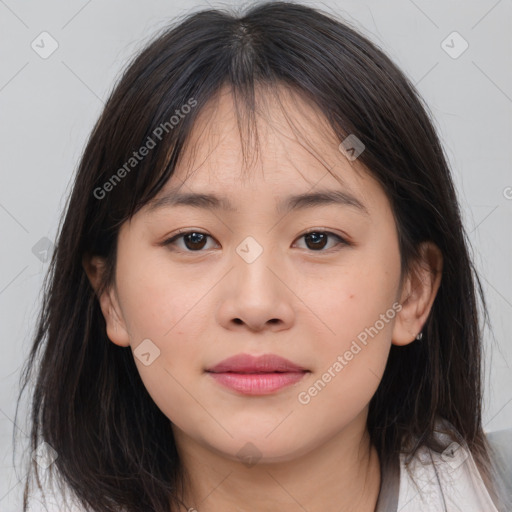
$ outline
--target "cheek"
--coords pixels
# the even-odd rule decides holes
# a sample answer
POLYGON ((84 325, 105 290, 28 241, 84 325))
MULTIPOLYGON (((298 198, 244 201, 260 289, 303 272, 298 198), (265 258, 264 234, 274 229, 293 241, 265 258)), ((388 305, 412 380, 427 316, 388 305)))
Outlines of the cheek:
POLYGON ((322 333, 318 335, 314 349, 321 363, 317 369, 321 379, 317 387, 321 392, 311 391, 323 396, 317 400, 317 406, 328 403, 334 408, 338 403, 348 410, 356 410, 366 404, 377 389, 386 365, 391 345, 392 331, 397 314, 402 307, 395 301, 400 274, 400 264, 398 250, 390 247, 385 251, 376 244, 364 251, 359 251, 350 262, 337 272, 335 268, 329 279, 322 283, 321 291, 311 288, 308 298, 309 303, 314 304, 322 323, 322 333))
POLYGON ((348 264, 341 269, 334 269, 330 273, 329 278, 322 281, 320 286, 312 286, 308 284, 308 289, 303 291, 306 303, 313 305, 311 309, 319 321, 314 323, 320 326, 326 344, 338 349, 342 348, 353 340, 359 338, 363 343, 365 338, 364 333, 370 329, 374 336, 386 337, 390 335, 398 306, 395 302, 396 297, 400 271, 399 265, 392 261, 386 262, 375 262, 371 256, 367 258, 359 254, 356 261, 352 264, 348 264))
MULTIPOLYGON (((320 430, 331 429, 335 430, 357 416, 369 402, 380 384, 386 365, 391 345, 392 330, 399 305, 393 307, 394 290, 386 285, 386 279, 376 280, 376 274, 369 272, 366 280, 350 278, 344 281, 345 288, 342 293, 333 288, 328 292, 335 294, 338 299, 336 308, 325 309, 325 321, 333 331, 318 337, 313 348, 318 363, 314 376, 303 386, 299 389, 297 399, 303 408, 310 428, 320 430), (377 291, 375 287, 376 282, 383 287, 377 291)), ((325 303, 334 303, 326 298, 325 303)))
POLYGON ((183 271, 177 266, 171 264, 161 254, 151 259, 134 258, 119 263, 119 276, 123 276, 118 285, 122 303, 123 315, 128 326, 132 343, 135 345, 145 338, 160 340, 164 348, 173 342, 176 337, 180 338, 184 330, 193 341, 201 327, 198 318, 204 318, 204 299, 213 284, 211 278, 201 278, 183 271))
POLYGON ((137 368, 147 390, 159 407, 172 417, 187 402, 186 389, 192 389, 193 379, 202 372, 201 359, 202 352, 201 341, 205 339, 206 301, 201 301, 210 287, 198 285, 191 286, 189 280, 156 262, 140 264, 141 259, 134 258, 130 261, 120 261, 118 275, 124 277, 118 281, 119 294, 122 299, 122 311, 130 336, 130 342, 137 368), (142 341, 149 349, 151 356, 144 358, 138 358, 142 341), (148 365, 144 364, 144 359, 151 361, 148 365))
POLYGON ((197 421, 203 419, 193 397, 196 395, 197 379, 202 377, 202 355, 205 347, 200 344, 205 338, 200 322, 197 322, 197 310, 190 311, 191 308, 179 301, 173 301, 174 294, 163 293, 157 288, 147 288, 148 295, 141 293, 132 312, 131 323, 136 340, 131 344, 134 351, 134 360, 139 374, 147 391, 160 410, 175 424, 182 427, 183 411, 189 411, 188 416, 197 417, 197 421), (145 365, 139 357, 137 348, 140 339, 151 339, 151 345, 157 356, 149 365, 145 365), (139 300, 141 305, 137 307, 139 300))

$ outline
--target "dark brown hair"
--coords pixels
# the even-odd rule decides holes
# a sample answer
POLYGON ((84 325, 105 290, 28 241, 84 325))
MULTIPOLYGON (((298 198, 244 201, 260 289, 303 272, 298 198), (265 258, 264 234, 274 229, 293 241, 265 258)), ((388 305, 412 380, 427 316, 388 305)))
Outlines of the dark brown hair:
MULTIPOLYGON (((424 329, 422 342, 402 347, 392 346, 384 376, 370 404, 367 426, 383 465, 405 445, 438 448, 433 437, 436 418, 444 417, 466 442, 492 493, 493 480, 487 443, 483 432, 481 406, 482 384, 480 314, 477 301, 480 297, 486 321, 488 317, 480 281, 472 263, 449 168, 428 109, 409 80, 382 51, 347 23, 325 13, 299 4, 283 2, 259 3, 240 15, 218 10, 203 10, 179 19, 158 36, 133 59, 114 88, 83 152, 44 285, 44 299, 31 351, 24 367, 20 396, 33 377, 35 381, 31 407, 31 449, 35 450, 44 439, 59 455, 49 469, 74 493, 81 505, 97 512, 168 512, 171 505, 176 507, 183 475, 168 418, 156 406, 141 381, 129 347, 118 347, 108 340, 100 305, 81 264, 86 253, 106 257, 105 287, 113 283, 118 228, 157 194, 173 173, 198 113, 225 85, 232 86, 239 122, 253 119, 255 86, 275 90, 282 84, 319 107, 340 142, 352 133, 366 145, 358 160, 382 186, 392 206, 398 230, 403 274, 410 269, 422 241, 431 241, 439 247, 444 257, 442 282, 424 329), (134 151, 148 143, 149 137, 157 144, 135 165, 126 166, 134 151)), ((24 507, 27 511, 30 475, 25 482, 24 507)), ((31 465, 39 482, 37 463, 31 465)))

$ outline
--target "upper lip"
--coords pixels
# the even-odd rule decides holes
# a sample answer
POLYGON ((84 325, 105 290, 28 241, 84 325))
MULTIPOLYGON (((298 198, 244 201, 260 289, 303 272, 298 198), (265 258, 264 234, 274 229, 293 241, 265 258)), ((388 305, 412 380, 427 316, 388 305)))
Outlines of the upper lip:
POLYGON ((216 373, 226 372, 241 373, 260 373, 283 372, 291 372, 308 371, 308 370, 284 358, 274 354, 264 354, 260 356, 252 356, 248 354, 238 354, 222 361, 214 366, 207 369, 206 371, 216 373))

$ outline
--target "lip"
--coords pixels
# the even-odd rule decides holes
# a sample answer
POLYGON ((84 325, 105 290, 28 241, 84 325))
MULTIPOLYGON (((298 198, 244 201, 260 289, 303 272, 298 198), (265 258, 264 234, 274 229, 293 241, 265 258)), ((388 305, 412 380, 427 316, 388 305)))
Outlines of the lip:
POLYGON ((216 382, 237 392, 248 395, 264 395, 272 393, 291 385, 301 380, 310 371, 282 357, 272 354, 265 354, 257 357, 246 354, 240 354, 224 360, 206 371, 216 382))
POLYGON ((274 354, 264 354, 260 356, 252 356, 248 354, 239 354, 224 360, 207 370, 208 372, 219 373, 229 372, 240 373, 262 373, 285 372, 300 372, 308 370, 284 358, 274 354))

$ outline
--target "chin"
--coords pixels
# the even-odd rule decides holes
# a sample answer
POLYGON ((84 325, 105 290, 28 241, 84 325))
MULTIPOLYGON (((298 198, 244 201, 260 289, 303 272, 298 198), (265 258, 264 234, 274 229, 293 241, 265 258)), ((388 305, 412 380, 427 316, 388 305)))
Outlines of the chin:
POLYGON ((281 463, 291 461, 309 452, 315 444, 314 441, 310 442, 306 442, 304 438, 299 435, 294 438, 290 438, 291 427, 285 428, 279 434, 277 431, 280 427, 275 431, 269 434, 271 429, 266 428, 259 432, 255 432, 254 426, 244 435, 243 431, 237 430, 237 434, 232 438, 224 435, 222 441, 219 439, 206 441, 213 450, 232 460, 239 462, 248 467, 256 465, 281 463))

